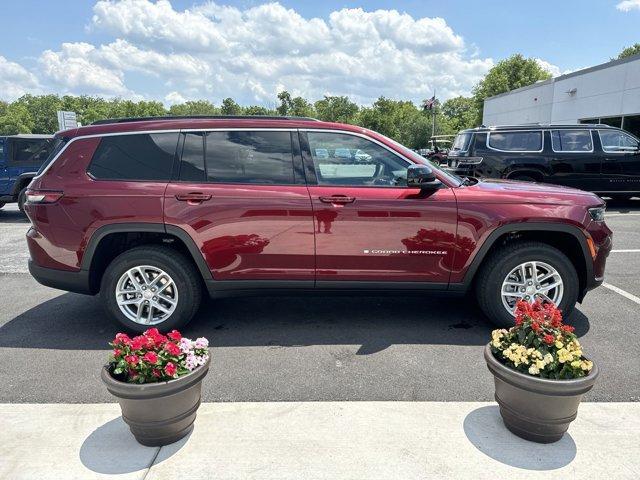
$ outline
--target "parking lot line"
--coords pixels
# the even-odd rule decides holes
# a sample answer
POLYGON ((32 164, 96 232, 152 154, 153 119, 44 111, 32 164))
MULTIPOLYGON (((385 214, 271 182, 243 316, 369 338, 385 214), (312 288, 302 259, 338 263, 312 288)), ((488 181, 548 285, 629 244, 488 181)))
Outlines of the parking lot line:
POLYGON ((619 249, 617 250, 611 250, 611 253, 640 253, 640 249, 619 249))
POLYGON ((634 302, 638 304, 640 304, 640 298, 620 288, 605 282, 604 281, 601 285, 617 293, 634 302))
POLYGON ((611 213, 605 214, 605 218, 623 216, 640 216, 640 213, 621 213, 615 212, 617 213, 611 213))

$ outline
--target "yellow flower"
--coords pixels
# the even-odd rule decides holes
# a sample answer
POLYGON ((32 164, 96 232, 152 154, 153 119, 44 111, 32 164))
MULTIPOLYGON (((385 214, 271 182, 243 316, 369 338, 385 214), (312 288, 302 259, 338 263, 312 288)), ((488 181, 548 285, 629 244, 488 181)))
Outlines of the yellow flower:
POLYGON ((531 365, 528 370, 529 373, 533 375, 536 375, 540 373, 540 372, 539 368, 535 365, 531 365))
POLYGON ((557 340, 555 343, 556 348, 560 349, 564 347, 563 343, 561 341, 557 340))

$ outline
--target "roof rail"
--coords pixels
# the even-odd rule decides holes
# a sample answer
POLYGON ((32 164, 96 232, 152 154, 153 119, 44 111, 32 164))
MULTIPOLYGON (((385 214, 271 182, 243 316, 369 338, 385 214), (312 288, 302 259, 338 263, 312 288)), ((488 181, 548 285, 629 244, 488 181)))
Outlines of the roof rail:
POLYGON ((279 116, 257 115, 194 115, 182 116, 168 115, 166 116, 132 117, 105 119, 95 121, 90 125, 100 125, 116 123, 124 123, 142 121, 182 120, 183 119, 240 119, 238 120, 246 119, 283 120, 292 120, 321 121, 313 117, 291 116, 279 116))

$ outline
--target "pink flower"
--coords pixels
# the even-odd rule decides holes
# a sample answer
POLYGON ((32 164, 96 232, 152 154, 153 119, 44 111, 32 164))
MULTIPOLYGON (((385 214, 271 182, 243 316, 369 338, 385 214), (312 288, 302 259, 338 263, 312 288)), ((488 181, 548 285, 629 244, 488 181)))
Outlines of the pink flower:
POLYGON ((123 359, 130 365, 136 365, 139 361, 139 357, 135 355, 128 355, 123 359))
POLYGON ((179 355, 182 353, 180 348, 174 343, 170 342, 167 342, 164 346, 165 351, 167 351, 170 355, 175 356, 179 355))
POLYGON ((172 377, 176 374, 177 370, 177 367, 172 363, 170 362, 165 366, 164 370, 167 375, 171 377, 172 377))
POLYGON ((179 341, 182 337, 181 333, 175 329, 168 333, 167 332, 167 337, 175 341, 179 341))
POLYGON ((146 352, 142 359, 151 364, 155 364, 157 362, 158 358, 157 354, 155 352, 149 351, 150 352, 146 352))

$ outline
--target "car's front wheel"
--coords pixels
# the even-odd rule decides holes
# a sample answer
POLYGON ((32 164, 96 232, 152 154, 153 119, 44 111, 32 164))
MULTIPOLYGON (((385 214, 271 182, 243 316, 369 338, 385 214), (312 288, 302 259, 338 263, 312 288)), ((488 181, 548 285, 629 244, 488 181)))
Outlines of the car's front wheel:
POLYGON ((191 320, 200 305, 202 290, 198 273, 191 262, 181 253, 171 248, 151 245, 133 248, 121 254, 112 261, 107 268, 102 279, 100 296, 107 313, 130 331, 140 333, 151 327, 155 327, 163 331, 167 331, 184 326, 191 320))
POLYGON ((476 284, 476 295, 481 309, 492 322, 501 327, 514 325, 514 312, 517 301, 522 300, 532 303, 538 299, 544 302, 552 302, 560 308, 566 318, 574 308, 579 294, 579 283, 576 269, 568 257, 559 250, 550 245, 539 242, 517 242, 494 251, 481 267, 476 284))

